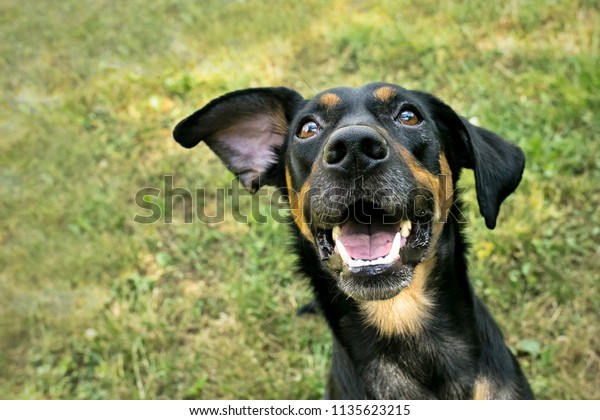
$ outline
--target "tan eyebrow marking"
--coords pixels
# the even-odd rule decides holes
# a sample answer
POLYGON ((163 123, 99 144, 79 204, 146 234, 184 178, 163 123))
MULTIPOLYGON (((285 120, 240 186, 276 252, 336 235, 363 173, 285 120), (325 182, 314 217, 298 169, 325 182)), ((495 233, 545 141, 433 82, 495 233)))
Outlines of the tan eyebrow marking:
POLYGON ((392 88, 388 86, 385 86, 378 88, 373 94, 376 99, 386 102, 390 100, 396 95, 396 91, 392 88))
POLYGON ((333 93, 325 93, 320 97, 318 102, 322 105, 323 105, 327 107, 333 107, 339 104, 341 101, 340 97, 333 93))

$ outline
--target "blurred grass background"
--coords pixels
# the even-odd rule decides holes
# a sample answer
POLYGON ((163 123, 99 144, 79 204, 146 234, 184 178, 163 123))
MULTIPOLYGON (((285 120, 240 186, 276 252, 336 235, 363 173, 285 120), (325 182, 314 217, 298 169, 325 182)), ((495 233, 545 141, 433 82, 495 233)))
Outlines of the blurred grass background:
MULTIPOLYGON (((471 173, 463 177, 471 222, 467 231, 473 245, 470 258, 472 281, 502 327, 539 398, 600 399, 600 211, 600 14, 596 0, 469 1, 256 1, 43 1, 4 0, 0 4, 0 79, 3 89, 0 122, 0 394, 4 398, 149 398, 321 398, 331 350, 329 332, 319 317, 295 317, 295 310, 311 298, 305 281, 293 275, 294 259, 287 248, 286 227, 275 222, 238 224, 229 217, 222 225, 184 224, 182 208, 173 211, 174 223, 135 224, 132 217, 144 213, 133 201, 141 187, 163 188, 164 175, 173 175, 175 186, 190 189, 228 187, 231 177, 204 146, 186 152, 171 140, 172 125, 209 100, 231 90, 256 86, 287 85, 309 96, 327 87, 385 81, 435 93, 461 113, 520 145, 529 159, 521 188, 504 204, 496 231, 487 231, 478 215, 471 173)), ((211 196, 198 204, 211 206, 211 196)), ((156 202, 164 208, 163 193, 156 202)))

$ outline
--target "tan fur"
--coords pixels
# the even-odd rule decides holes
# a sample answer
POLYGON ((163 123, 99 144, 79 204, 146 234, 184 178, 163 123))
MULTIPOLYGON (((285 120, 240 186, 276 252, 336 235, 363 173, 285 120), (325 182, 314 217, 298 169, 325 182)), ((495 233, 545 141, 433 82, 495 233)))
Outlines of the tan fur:
POLYGON ((277 107, 277 111, 272 119, 273 133, 278 134, 284 136, 287 134, 289 126, 287 120, 285 116, 285 110, 281 107, 277 107))
POLYGON ((304 204, 304 198, 309 188, 309 182, 304 184, 299 192, 297 192, 293 189, 291 181, 291 176, 287 167, 285 169, 286 183, 288 191, 290 203, 290 208, 293 220, 300 230, 303 236, 313 243, 315 242, 312 234, 308 225, 304 219, 304 214, 303 210, 304 204))
POLYGON ((434 211, 434 235, 437 230, 441 231, 441 226, 435 226, 445 222, 453 200, 453 192, 452 173, 444 153, 440 153, 440 159, 441 175, 437 175, 433 174, 424 168, 414 157, 408 150, 398 144, 396 147, 420 186, 433 193, 435 202, 434 211))
POLYGON ((379 100, 383 102, 391 101, 390 100, 396 95, 396 91, 393 88, 386 86, 377 89, 373 94, 374 97, 379 100))
POLYGON ((439 222, 446 222, 454 199, 454 186, 452 180, 452 172, 446 157, 442 152, 440 155, 440 164, 442 175, 438 177, 440 181, 438 188, 437 200, 441 218, 439 222))
POLYGON ((417 335, 428 321, 434 308, 433 301, 424 289, 426 280, 435 264, 435 259, 433 256, 416 266, 411 284, 395 297, 384 301, 370 301, 362 302, 361 306, 367 323, 376 327, 383 336, 390 337, 396 335, 417 335))
POLYGON ((492 394, 491 390, 492 388, 491 384, 487 378, 480 377, 476 382, 474 387, 473 396, 473 400, 487 400, 492 399, 492 394))
POLYGON ((341 99, 336 94, 332 93, 324 93, 318 100, 319 104, 329 108, 338 105, 341 101, 341 99))

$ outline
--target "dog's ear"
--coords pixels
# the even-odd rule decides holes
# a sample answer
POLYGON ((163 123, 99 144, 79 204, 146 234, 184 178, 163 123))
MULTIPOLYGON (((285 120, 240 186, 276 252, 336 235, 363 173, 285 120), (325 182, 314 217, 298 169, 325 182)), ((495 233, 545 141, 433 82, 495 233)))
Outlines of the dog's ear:
POLYGON ((240 180, 246 189, 254 194, 262 185, 274 182, 267 175, 272 166, 277 164, 278 156, 277 151, 284 143, 287 136, 288 127, 298 106, 303 102, 302 96, 293 90, 282 88, 256 88, 231 92, 214 100, 177 124, 173 133, 174 139, 187 149, 193 147, 201 141, 205 142, 240 180))
POLYGON ((477 196, 480 211, 485 220, 486 226, 490 229, 494 229, 500 206, 504 199, 515 190, 521 180, 525 164, 525 157, 521 149, 505 140, 491 131, 473 125, 467 119, 460 117, 465 130, 463 135, 466 151, 466 158, 463 162, 463 166, 474 170, 477 196))

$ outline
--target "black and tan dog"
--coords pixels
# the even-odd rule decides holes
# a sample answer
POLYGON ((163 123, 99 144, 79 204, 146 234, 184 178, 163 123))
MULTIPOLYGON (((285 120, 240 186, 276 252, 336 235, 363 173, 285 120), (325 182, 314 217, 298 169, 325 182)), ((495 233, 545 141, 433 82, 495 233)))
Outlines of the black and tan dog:
POLYGON ((468 277, 461 223, 465 221, 455 187, 462 168, 474 169, 479 208, 488 228, 494 229, 500 204, 519 185, 525 161, 522 151, 488 130, 474 126, 434 96, 388 84, 370 84, 360 88, 335 88, 307 100, 288 88, 259 88, 232 92, 213 101, 176 125, 174 139, 189 149, 203 140, 252 193, 265 184, 285 189, 289 200, 301 270, 310 278, 318 305, 328 321, 334 337, 333 359, 327 397, 346 399, 501 399, 534 397, 528 384, 494 320, 472 290, 468 277))

